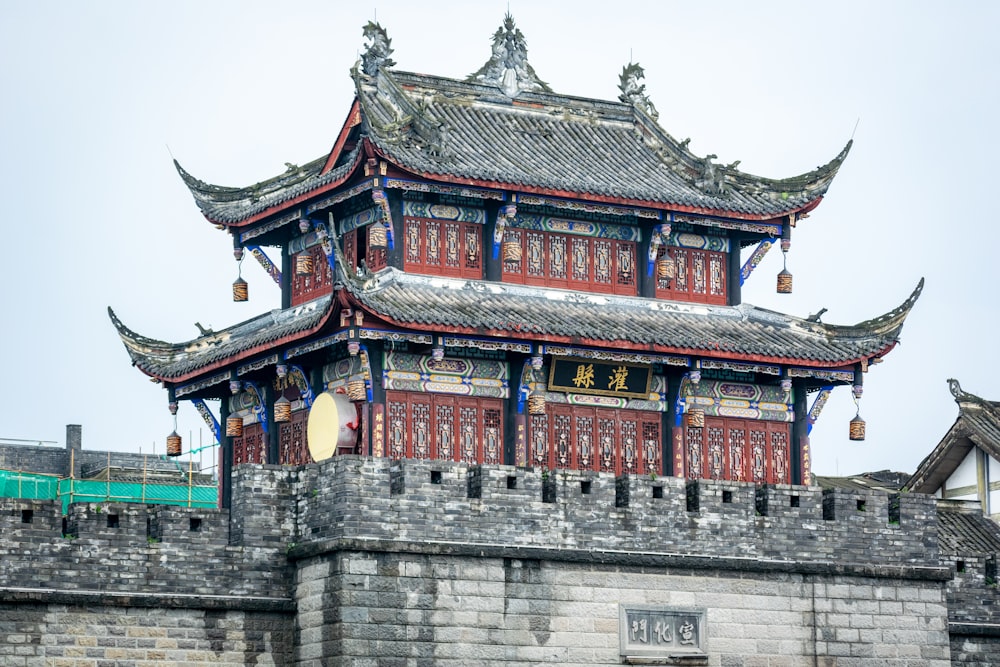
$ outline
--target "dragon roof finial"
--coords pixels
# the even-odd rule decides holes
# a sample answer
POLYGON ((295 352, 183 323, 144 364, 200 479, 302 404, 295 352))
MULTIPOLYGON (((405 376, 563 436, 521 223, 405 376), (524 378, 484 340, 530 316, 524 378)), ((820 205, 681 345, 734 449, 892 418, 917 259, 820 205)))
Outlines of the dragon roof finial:
POLYGON ((639 109, 654 120, 658 120, 658 112, 645 91, 646 85, 639 82, 644 78, 644 69, 637 63, 630 63, 621 70, 619 88, 621 92, 619 96, 620 100, 639 109))
POLYGON ((397 63, 390 57, 393 51, 391 47, 391 40, 388 36, 386 30, 378 23, 370 21, 363 27, 363 36, 366 40, 370 40, 361 56, 363 73, 373 77, 383 68, 388 69, 397 63))
POLYGON ((507 12, 502 26, 494 33, 491 58, 476 72, 469 76, 467 80, 495 85, 501 89, 506 96, 513 97, 523 91, 546 91, 551 92, 547 84, 540 80, 527 60, 527 47, 525 38, 515 24, 513 17, 507 12))

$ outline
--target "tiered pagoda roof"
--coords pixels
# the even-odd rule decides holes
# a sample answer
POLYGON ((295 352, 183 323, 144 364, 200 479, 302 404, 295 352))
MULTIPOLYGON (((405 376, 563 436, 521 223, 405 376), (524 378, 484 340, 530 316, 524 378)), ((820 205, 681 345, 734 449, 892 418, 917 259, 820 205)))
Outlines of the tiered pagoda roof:
MULTIPOLYGON (((206 184, 176 166, 206 218, 233 231, 293 216, 331 192, 364 185, 364 171, 380 158, 397 181, 483 188, 502 193, 538 194, 586 203, 604 202, 654 212, 694 213, 744 221, 763 221, 806 212, 818 204, 850 149, 850 142, 831 162, 801 176, 777 180, 751 175, 693 154, 658 125, 656 111, 639 82, 643 71, 635 64, 622 71, 619 102, 553 94, 527 64, 523 37, 509 18, 494 38, 493 57, 466 81, 395 71, 384 31, 373 23, 365 28, 371 43, 352 72, 357 94, 331 153, 250 188, 230 188, 206 184)), ((389 268, 361 279, 344 271, 340 260, 333 294, 296 308, 270 313, 178 345, 154 340, 131 331, 111 312, 111 317, 135 365, 152 377, 177 383, 319 333, 336 310, 354 308, 367 312, 366 327, 558 343, 839 369, 881 357, 895 345, 905 319, 922 288, 923 281, 901 306, 880 317, 852 326, 836 326, 789 316, 750 306, 709 306, 640 298, 602 296, 484 281, 419 277, 389 268)))
MULTIPOLYGON (((466 81, 392 70, 392 61, 370 56, 378 41, 365 54, 364 65, 353 68, 356 99, 332 153, 250 187, 221 187, 198 180, 177 164, 178 171, 207 219, 230 227, 250 224, 306 198, 334 189, 349 180, 365 157, 378 156, 409 175, 437 182, 566 197, 760 221, 812 209, 824 195, 848 153, 851 142, 828 163, 800 176, 772 180, 740 171, 735 166, 713 163, 714 155, 699 158, 687 149, 688 140, 677 141, 656 122, 656 113, 638 81, 644 74, 636 64, 623 70, 620 101, 597 100, 553 93, 529 71, 512 84, 510 76, 488 74, 498 66, 496 43, 492 60, 466 81)), ((514 72, 527 52, 512 54, 514 72)), ((506 31, 520 35, 509 20, 506 31)))
MULTIPOLYGON (((904 321, 922 290, 923 281, 900 306, 878 318, 847 327, 816 322, 744 304, 737 306, 710 306, 660 301, 635 297, 592 295, 556 289, 542 289, 484 281, 418 276, 388 268, 364 280, 339 271, 342 304, 366 311, 365 325, 418 332, 480 336, 506 339, 525 338, 541 342, 611 346, 623 351, 698 355, 702 357, 837 368, 883 356, 897 344, 904 321)), ((225 330, 175 345, 146 338, 131 331, 109 310, 134 364, 151 376, 168 381, 182 381, 209 370, 265 352, 276 344, 292 344, 318 331, 333 309, 342 305, 325 296, 297 308, 267 313, 225 330)))

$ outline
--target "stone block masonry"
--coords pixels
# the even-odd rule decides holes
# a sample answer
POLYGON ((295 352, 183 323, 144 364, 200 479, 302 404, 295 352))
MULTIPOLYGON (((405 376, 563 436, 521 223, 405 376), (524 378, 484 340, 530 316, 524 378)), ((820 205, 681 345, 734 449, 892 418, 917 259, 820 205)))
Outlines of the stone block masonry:
POLYGON ((535 470, 431 461, 394 461, 347 456, 303 467, 243 466, 235 470, 231 512, 147 505, 77 504, 62 518, 57 503, 19 500, 0 501, 0 665, 150 665, 154 664, 395 665, 622 664, 622 608, 698 610, 705 617, 704 653, 673 658, 677 665, 859 665, 941 667, 951 663, 945 583, 953 573, 939 564, 934 499, 912 493, 894 500, 876 492, 829 492, 814 488, 535 470))

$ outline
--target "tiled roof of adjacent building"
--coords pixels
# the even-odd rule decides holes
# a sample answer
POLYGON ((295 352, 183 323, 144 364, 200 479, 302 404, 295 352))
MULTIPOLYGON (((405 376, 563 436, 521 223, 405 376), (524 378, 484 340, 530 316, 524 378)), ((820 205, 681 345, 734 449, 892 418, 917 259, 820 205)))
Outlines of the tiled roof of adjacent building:
POLYGON ((949 554, 987 554, 992 555, 1000 553, 1000 525, 983 515, 981 507, 978 502, 939 500, 937 504, 939 542, 942 553, 949 554))
POLYGON ((948 379, 950 390, 959 407, 959 414, 954 423, 936 447, 919 465, 906 485, 907 489, 918 492, 933 493, 949 478, 974 447, 979 447, 996 459, 1000 459, 1000 405, 964 391, 956 379, 948 379))
POLYGON ((392 70, 387 37, 378 25, 365 36, 374 39, 353 71, 360 114, 354 152, 324 157, 248 188, 210 186, 177 167, 203 213, 213 221, 234 225, 309 193, 316 193, 346 179, 358 166, 363 145, 402 170, 439 182, 479 185, 522 192, 548 193, 599 201, 625 201, 654 208, 707 213, 747 219, 767 219, 810 209, 826 192, 851 147, 850 143, 830 162, 798 177, 779 179, 759 177, 713 161, 715 156, 698 157, 658 125, 656 110, 638 82, 644 71, 635 64, 622 70, 619 101, 607 101, 556 94, 540 81, 527 63, 523 37, 509 18, 495 36, 493 55, 486 65, 465 81, 392 70), (324 165, 339 165, 324 173, 324 165))

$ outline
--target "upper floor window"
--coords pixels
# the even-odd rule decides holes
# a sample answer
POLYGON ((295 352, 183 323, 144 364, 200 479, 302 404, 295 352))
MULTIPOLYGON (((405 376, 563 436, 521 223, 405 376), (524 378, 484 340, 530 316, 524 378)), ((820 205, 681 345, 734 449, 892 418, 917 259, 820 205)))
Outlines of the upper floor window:
POLYGON ((344 233, 342 237, 345 261, 355 272, 360 269, 362 259, 370 271, 375 272, 387 266, 387 243, 384 224, 377 222, 344 233))
POLYGON ((691 234, 681 234, 672 236, 672 242, 658 247, 656 269, 656 297, 665 299, 725 305, 727 301, 727 260, 728 240, 716 237, 704 237, 691 234))
POLYGON ((566 234, 528 228, 510 227, 505 231, 503 246, 503 281, 586 291, 636 296, 636 246, 635 241, 566 234))
POLYGON ((482 225, 462 221, 424 218, 404 217, 404 270, 409 272, 477 279, 482 279, 482 225))
POLYGON ((320 245, 314 245, 290 256, 293 269, 291 285, 291 305, 296 306, 321 296, 330 292, 332 285, 332 272, 326 255, 320 245))

